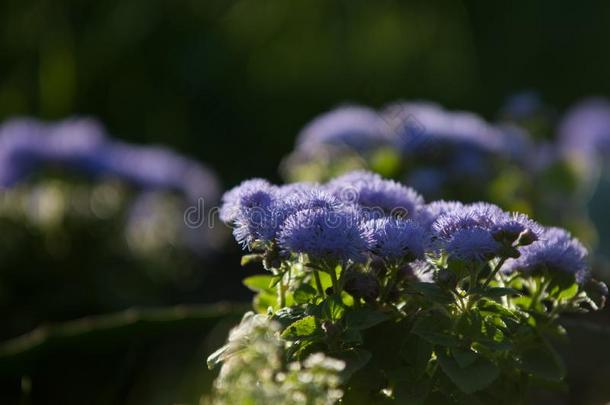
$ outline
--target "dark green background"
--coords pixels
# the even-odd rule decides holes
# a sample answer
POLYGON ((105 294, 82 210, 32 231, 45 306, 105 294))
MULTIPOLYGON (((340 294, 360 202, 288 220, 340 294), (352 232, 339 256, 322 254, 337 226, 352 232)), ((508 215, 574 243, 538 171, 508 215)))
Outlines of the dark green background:
POLYGON ((276 176, 279 159, 291 149, 296 131, 313 116, 345 100, 376 106, 400 98, 426 98, 441 102, 451 108, 470 109, 492 118, 506 96, 520 89, 538 89, 547 101, 561 109, 585 95, 610 93, 610 55, 607 44, 610 37, 610 3, 603 1, 425 1, 229 0, 106 0, 102 1, 66 0, 5 0, 0 3, 0 118, 26 113, 54 120, 74 113, 98 116, 116 136, 141 142, 167 144, 211 164, 229 186, 251 175, 276 176))

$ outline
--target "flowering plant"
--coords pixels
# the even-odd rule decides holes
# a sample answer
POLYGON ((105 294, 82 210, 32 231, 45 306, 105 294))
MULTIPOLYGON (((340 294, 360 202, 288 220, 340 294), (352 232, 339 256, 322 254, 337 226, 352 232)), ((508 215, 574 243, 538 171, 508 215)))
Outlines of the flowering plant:
POLYGON ((545 223, 551 223, 561 217, 561 224, 589 243, 595 240, 595 231, 586 214, 586 200, 593 186, 594 168, 590 163, 593 159, 575 155, 567 138, 589 145, 593 143, 581 133, 592 126, 582 125, 582 119, 573 126, 573 112, 557 125, 558 139, 551 142, 549 132, 543 135, 524 120, 527 113, 531 116, 543 107, 541 101, 529 100, 509 100, 498 122, 488 122, 476 114, 465 111, 450 111, 435 103, 423 101, 395 102, 376 110, 371 108, 351 105, 341 106, 315 118, 303 128, 298 137, 294 151, 282 163, 282 173, 288 181, 324 181, 353 169, 367 169, 412 185, 428 199, 453 199, 470 202, 482 200, 495 203, 506 209, 515 210, 532 215, 545 223))
POLYGON ((220 183, 213 172, 198 162, 164 147, 136 145, 113 139, 98 121, 87 118, 71 118, 55 122, 46 122, 31 118, 12 118, 0 124, 0 231, 8 236, 0 240, 0 259, 4 265, 0 275, 0 284, 6 293, 0 294, 0 307, 9 308, 0 338, 13 337, 32 328, 40 322, 64 320, 69 317, 110 310, 139 303, 164 303, 185 290, 185 284, 191 290, 202 283, 201 267, 214 261, 226 233, 223 229, 186 223, 184 211, 194 207, 203 219, 219 198, 220 183))
POLYGON ((558 318, 565 313, 577 313, 602 307, 607 290, 604 284, 590 278, 586 248, 565 230, 544 227, 522 214, 505 212, 493 204, 437 201, 428 204, 411 188, 369 172, 357 171, 338 177, 325 184, 297 183, 279 187, 260 179, 248 180, 224 195, 221 218, 232 226, 237 241, 250 251, 241 262, 261 261, 268 274, 247 277, 243 283, 256 292, 254 308, 260 315, 248 314, 240 327, 233 331, 228 344, 209 357, 209 366, 224 363, 216 386, 219 403, 236 403, 238 393, 250 392, 249 403, 267 403, 269 384, 283 392, 293 392, 282 384, 290 370, 306 368, 313 356, 328 365, 320 375, 322 389, 309 396, 304 394, 282 396, 284 403, 299 404, 322 403, 317 398, 341 398, 342 403, 404 403, 523 402, 533 387, 559 385, 566 374, 553 342, 566 336, 558 318), (250 377, 239 377, 239 370, 246 370, 249 357, 257 358, 264 373, 243 372, 250 377), (272 345, 261 350, 261 336, 272 345), (265 350, 271 350, 273 355, 260 355, 265 350))

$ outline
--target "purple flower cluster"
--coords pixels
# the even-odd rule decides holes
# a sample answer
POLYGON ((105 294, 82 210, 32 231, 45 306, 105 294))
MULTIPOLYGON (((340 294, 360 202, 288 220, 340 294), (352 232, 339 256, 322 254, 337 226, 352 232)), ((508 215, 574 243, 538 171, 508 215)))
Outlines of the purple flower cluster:
POLYGON ((516 245, 525 245, 530 244, 537 240, 541 235, 543 228, 523 214, 509 214, 493 204, 485 203, 464 204, 441 202, 427 211, 426 222, 434 219, 431 226, 433 234, 441 248, 452 257, 467 261, 486 261, 504 254, 519 254, 511 249, 516 245), (439 213, 436 219, 432 218, 435 212, 439 213))
POLYGON ((396 139, 397 145, 408 154, 428 153, 432 149, 445 149, 449 148, 454 151, 463 151, 467 154, 477 151, 496 152, 501 152, 503 138, 501 129, 489 124, 475 114, 467 112, 451 112, 444 109, 438 104, 427 102, 418 102, 408 103, 404 102, 390 105, 384 109, 382 113, 396 139))
POLYGON ((364 151, 385 144, 388 140, 386 124, 380 115, 373 109, 357 106, 343 106, 326 113, 316 118, 305 127, 298 136, 297 143, 300 150, 304 152, 316 152, 321 146, 328 147, 348 148, 359 151, 364 151))
MULTIPOLYGON (((299 183, 283 186, 276 186, 260 179, 246 181, 224 195, 221 213, 223 220, 233 226, 236 239, 245 247, 252 249, 277 246, 286 258, 293 254, 306 254, 313 260, 344 262, 360 262, 367 258, 379 259, 392 264, 425 263, 426 257, 445 254, 450 258, 471 263, 480 263, 496 258, 520 258, 511 262, 513 267, 518 267, 515 263, 531 263, 534 259, 527 258, 541 249, 552 248, 550 256, 557 252, 558 262, 566 262, 566 268, 554 263, 552 268, 564 272, 571 268, 570 274, 576 274, 579 280, 586 266, 579 264, 582 257, 576 254, 583 250, 574 248, 579 242, 565 236, 559 237, 556 228, 546 229, 523 214, 509 213, 492 204, 486 203, 463 204, 455 201, 436 201, 428 204, 412 189, 368 172, 356 171, 347 174, 325 184, 299 183), (345 198, 347 189, 351 198, 345 198)), ((549 259, 538 255, 535 260, 549 259)))
MULTIPOLYGON (((277 243, 283 252, 305 253, 316 257, 358 261, 362 259, 375 241, 374 235, 387 238, 388 234, 373 231, 384 226, 401 225, 402 221, 385 223, 383 219, 398 218, 412 228, 413 236, 408 242, 404 237, 403 242, 416 243, 418 237, 423 240, 423 230, 406 222, 405 217, 414 217, 425 202, 415 191, 391 180, 386 180, 373 173, 359 171, 347 174, 324 185, 305 183, 298 183, 280 187, 259 179, 246 181, 224 195, 221 211, 221 219, 234 227, 234 235, 241 244, 251 249, 256 241, 266 244, 277 243)), ((398 246, 393 247, 382 241, 375 246, 388 250, 394 249, 393 254, 399 256, 398 246)), ((423 257, 423 247, 414 245, 409 250, 415 257, 423 257)), ((409 254, 408 247, 402 246, 405 255, 409 254)))
POLYGON ((548 273, 552 276, 553 273, 568 274, 574 275, 575 279, 578 283, 582 284, 589 278, 589 269, 587 263, 587 249, 576 239, 568 232, 563 229, 557 228, 547 228, 541 236, 540 240, 522 249, 520 258, 510 259, 505 266, 504 271, 509 272, 518 271, 528 273, 548 273))
POLYGON ((285 162, 288 171, 293 170, 298 176, 300 166, 306 167, 311 163, 328 161, 328 165, 341 161, 342 155, 349 163, 350 168, 372 166, 377 152, 390 151, 399 158, 401 169, 406 169, 406 181, 428 195, 438 195, 445 185, 463 184, 465 180, 475 178, 479 181, 492 175, 495 169, 494 162, 500 160, 507 161, 511 159, 520 160, 529 154, 530 145, 528 134, 514 126, 490 124, 473 113, 446 110, 437 104, 428 102, 399 102, 387 106, 378 111, 362 107, 340 107, 316 118, 301 132, 295 151, 285 162))
POLYGON ((67 169, 93 177, 115 177, 145 190, 170 189, 183 193, 188 199, 195 200, 200 197, 215 199, 218 194, 219 188, 216 178, 210 171, 198 163, 163 147, 151 147, 137 146, 111 140, 107 136, 102 126, 95 120, 84 118, 73 118, 55 123, 48 123, 32 119, 15 119, 5 122, 0 128, 0 187, 9 187, 18 183, 40 168, 49 167, 57 167, 67 169))

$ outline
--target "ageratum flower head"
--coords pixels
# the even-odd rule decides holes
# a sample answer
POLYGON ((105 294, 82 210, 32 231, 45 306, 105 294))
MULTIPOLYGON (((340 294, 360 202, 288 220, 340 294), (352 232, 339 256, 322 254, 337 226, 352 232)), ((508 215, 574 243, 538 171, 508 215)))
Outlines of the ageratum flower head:
POLYGON ((371 240, 370 236, 362 223, 361 213, 356 209, 347 207, 337 210, 321 208, 307 209, 295 213, 289 216, 284 223, 278 235, 278 241, 281 248, 287 253, 301 253, 309 255, 311 260, 332 261, 361 261, 365 258, 365 254, 370 248, 371 240))
POLYGON ((235 227, 233 233, 237 241, 245 247, 252 247, 253 243, 257 241, 266 243, 274 241, 277 233, 287 215, 286 210, 286 204, 276 196, 277 190, 274 186, 273 188, 254 190, 241 196, 238 204, 239 211, 234 222, 235 227))
POLYGON ((482 262, 490 260, 500 253, 501 246, 491 235, 486 229, 476 228, 466 228, 456 231, 446 242, 444 248, 451 257, 464 261, 471 262, 482 262))
POLYGON ((423 206, 420 210, 417 216, 418 222, 426 229, 430 230, 433 223, 442 215, 456 210, 463 209, 464 204, 458 201, 453 201, 437 200, 439 201, 434 201, 423 206))
POLYGON ((479 228, 490 232, 493 227, 502 221, 506 217, 506 213, 495 205, 481 202, 463 206, 462 208, 453 210, 439 216, 435 221, 432 226, 435 233, 439 238, 449 240, 456 232, 467 229, 479 228))
POLYGON ((386 124, 376 111, 365 107, 353 106, 344 106, 317 117, 302 130, 297 141, 297 146, 300 151, 309 152, 315 152, 321 148, 330 146, 345 147, 359 151, 369 150, 387 141, 386 130, 386 124))
POLYGON ((496 224, 492 227, 491 232, 495 240, 511 243, 518 241, 519 245, 528 245, 536 241, 542 236, 544 229, 540 224, 530 219, 527 215, 520 213, 513 213, 511 214, 500 217, 496 224))
POLYGON ((542 236, 540 240, 522 249, 520 258, 514 259, 510 259, 505 263, 504 271, 509 272, 518 271, 530 274, 542 274, 547 273, 552 276, 554 273, 574 275, 576 281, 581 284, 585 282, 589 275, 589 268, 587 264, 587 257, 588 253, 586 248, 566 230, 558 228, 547 228, 542 236))
POLYGON ((346 204, 356 204, 364 208, 373 217, 379 217, 387 214, 391 214, 402 217, 414 217, 419 209, 424 203, 423 198, 416 191, 393 180, 386 180, 376 174, 365 171, 353 171, 337 178, 327 184, 327 190, 346 204))
POLYGON ((284 186, 279 189, 279 197, 283 199, 287 212, 290 213, 306 209, 314 209, 318 208, 331 209, 337 209, 341 204, 339 200, 333 195, 318 187, 301 188, 288 186, 284 186))
POLYGON ((428 237, 427 233, 414 220, 406 220, 388 217, 366 221, 365 226, 371 231, 372 243, 371 251, 376 255, 389 261, 403 262, 410 262, 417 259, 423 259, 428 237))
MULTIPOLYGON (((516 240, 522 245, 530 244, 539 238, 542 227, 522 214, 508 214, 495 205, 487 203, 476 203, 461 207, 454 205, 452 209, 438 217, 432 225, 432 229, 439 242, 440 248, 456 258, 475 261, 488 260, 502 253, 512 255, 518 255, 518 251, 513 250, 513 245, 516 240)), ((450 206, 441 204, 437 207, 431 208, 439 211, 450 206)))
POLYGON ((256 178, 245 181, 225 193, 222 198, 222 205, 220 211, 220 219, 227 224, 231 224, 235 222, 240 214, 242 197, 246 197, 258 191, 264 191, 271 194, 275 192, 275 188, 267 180, 256 178))

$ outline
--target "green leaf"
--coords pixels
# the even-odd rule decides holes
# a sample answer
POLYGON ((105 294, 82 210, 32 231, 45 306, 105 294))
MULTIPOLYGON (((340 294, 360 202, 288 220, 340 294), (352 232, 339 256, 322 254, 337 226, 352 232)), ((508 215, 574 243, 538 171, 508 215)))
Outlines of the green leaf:
POLYGON ((323 316, 327 320, 334 322, 340 320, 345 312, 345 306, 341 300, 340 296, 334 294, 325 298, 320 304, 323 316))
POLYGON ((277 298, 277 294, 272 290, 260 291, 254 298, 253 303, 254 307, 258 313, 266 313, 268 310, 268 308, 277 309, 278 305, 277 298))
POLYGON ((293 295, 294 301, 298 304, 303 304, 311 301, 317 294, 317 292, 315 288, 308 284, 302 284, 294 291, 293 295))
POLYGON ((343 381, 348 381, 352 375, 365 366, 370 360, 372 356, 371 353, 363 349, 353 349, 346 351, 342 352, 332 356, 345 362, 346 366, 344 370, 340 374, 343 381))
POLYGON ((282 333, 281 337, 287 340, 294 340, 311 338, 319 335, 320 331, 317 325, 315 317, 311 316, 307 316, 293 323, 286 328, 282 333))
POLYGON ((412 333, 413 333, 432 344, 450 347, 458 347, 462 346, 462 341, 451 333, 451 326, 450 322, 446 317, 436 314, 420 318, 413 327, 412 333))
POLYGON ((381 312, 368 308, 364 307, 350 311, 345 317, 346 323, 348 328, 352 328, 358 330, 364 330, 372 327, 388 319, 387 315, 381 312))
POLYGON ((461 368, 469 367, 476 361, 478 357, 477 353, 476 353, 469 349, 467 350, 465 349, 455 348, 451 350, 453 357, 461 368))
POLYGON ((455 358, 449 355, 443 350, 438 350, 437 355, 442 370, 457 387, 463 392, 467 394, 471 394, 484 389, 493 383, 500 376, 500 370, 492 363, 483 357, 479 356, 466 367, 461 367, 455 358))
POLYGON ((509 318, 516 319, 518 320, 519 318, 518 314, 512 311, 500 304, 494 301, 486 299, 481 299, 477 306, 482 314, 487 315, 498 315, 509 318))
POLYGON ((558 294, 557 298, 561 300, 568 300, 574 297, 578 293, 579 289, 579 286, 576 282, 569 287, 568 288, 563 290, 558 294))
POLYGON ((401 348, 399 354, 402 359, 409 365, 412 372, 412 377, 417 378, 421 377, 425 372, 432 355, 432 345, 425 340, 414 334, 409 334, 401 348))
POLYGON ((265 255, 259 254, 248 254, 241 257, 241 266, 245 266, 251 263, 259 262, 263 260, 264 256, 265 255))
POLYGON ((565 377, 566 373, 565 367, 559 355, 549 348, 536 346, 523 351, 519 356, 519 361, 521 369, 541 379, 556 382, 562 381, 565 377))
POLYGON ((417 282, 409 286, 407 292, 420 294, 431 301, 445 305, 453 302, 453 297, 445 291, 436 284, 432 283, 421 282, 417 282))
POLYGON ((273 315, 272 319, 279 322, 283 329, 284 328, 301 319, 305 316, 304 310, 297 308, 286 307, 280 309, 273 315))
POLYGON ((348 343, 360 345, 364 342, 362 334, 359 330, 353 329, 348 329, 343 333, 342 337, 345 342, 348 343))
POLYGON ((473 289, 472 293, 473 293, 486 297, 493 299, 497 299, 509 295, 522 295, 522 292, 513 288, 499 287, 489 287, 484 289, 480 287, 473 289))
POLYGON ((271 290, 270 285, 272 281, 273 277, 269 275, 256 275, 245 278, 242 282, 244 285, 253 291, 257 292, 260 291, 266 291, 271 290))

